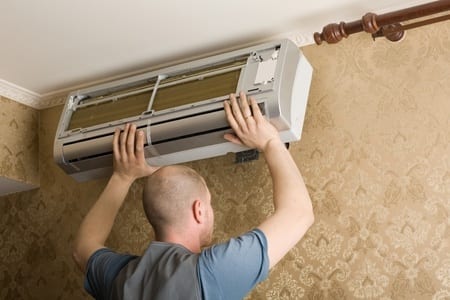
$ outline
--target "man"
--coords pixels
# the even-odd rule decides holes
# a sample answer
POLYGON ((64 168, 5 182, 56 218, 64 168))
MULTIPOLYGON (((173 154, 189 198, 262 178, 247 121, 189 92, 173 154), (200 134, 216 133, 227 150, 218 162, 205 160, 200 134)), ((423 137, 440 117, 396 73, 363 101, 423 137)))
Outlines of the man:
POLYGON ((270 269, 301 239, 314 220, 311 202, 300 173, 288 151, 280 139, 277 130, 263 117, 255 100, 250 97, 250 105, 244 93, 240 93, 239 101, 234 94, 224 104, 226 115, 234 134, 226 134, 224 138, 232 142, 255 148, 264 153, 273 181, 273 197, 275 212, 253 230, 225 243, 202 249, 211 242, 214 218, 210 193, 203 178, 190 168, 179 166, 167 166, 160 169, 147 165, 143 151, 144 137, 143 132, 136 132, 135 125, 127 125, 121 134, 117 129, 113 140, 114 161, 114 172, 106 187, 81 224, 74 246, 74 259, 86 276, 85 287, 90 294, 99 299, 241 299, 258 283, 266 278, 270 269), (134 179, 147 176, 143 198, 145 214, 155 231, 155 239, 141 257, 115 253, 104 245, 113 225, 114 220, 134 179))

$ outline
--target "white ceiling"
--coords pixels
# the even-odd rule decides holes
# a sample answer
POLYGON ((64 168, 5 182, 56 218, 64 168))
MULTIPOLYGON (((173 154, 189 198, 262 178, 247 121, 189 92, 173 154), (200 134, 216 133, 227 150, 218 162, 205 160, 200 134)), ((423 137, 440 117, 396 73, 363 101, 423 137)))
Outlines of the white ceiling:
POLYGON ((37 101, 90 84, 126 74, 150 69, 157 65, 166 64, 204 54, 237 47, 270 39, 285 37, 291 38, 300 46, 313 43, 312 34, 330 22, 353 21, 367 12, 381 13, 419 4, 430 1, 384 0, 321 0, 311 1, 289 0, 270 1, 264 0, 228 0, 224 1, 204 0, 166 0, 162 1, 138 0, 131 1, 119 0, 42 0, 38 1, 20 0, 0 0, 0 95, 15 95, 21 101, 20 91, 32 98, 32 106, 38 106, 37 101))

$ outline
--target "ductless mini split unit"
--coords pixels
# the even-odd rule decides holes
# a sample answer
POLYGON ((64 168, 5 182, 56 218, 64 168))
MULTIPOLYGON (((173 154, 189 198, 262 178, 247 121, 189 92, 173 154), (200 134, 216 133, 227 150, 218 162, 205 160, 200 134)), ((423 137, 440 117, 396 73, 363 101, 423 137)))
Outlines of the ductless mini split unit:
POLYGON ((133 123, 146 133, 145 155, 148 163, 156 166, 180 163, 248 150, 244 147, 224 140, 223 135, 232 131, 226 119, 222 101, 228 100, 230 94, 242 91, 255 98, 263 113, 278 130, 282 141, 287 142, 299 140, 301 135, 312 73, 312 68, 295 44, 289 40, 281 40, 213 56, 157 70, 73 92, 69 95, 60 119, 54 143, 54 159, 63 170, 78 181, 83 181, 106 176, 112 172, 112 142, 115 129, 127 123, 133 123))

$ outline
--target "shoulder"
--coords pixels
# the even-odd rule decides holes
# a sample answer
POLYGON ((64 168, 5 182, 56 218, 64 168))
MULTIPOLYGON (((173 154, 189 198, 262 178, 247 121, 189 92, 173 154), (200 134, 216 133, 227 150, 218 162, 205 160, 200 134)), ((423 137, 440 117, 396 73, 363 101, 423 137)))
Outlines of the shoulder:
POLYGON ((222 243, 216 244, 208 248, 203 250, 200 257, 206 257, 213 254, 217 255, 229 253, 232 254, 248 249, 252 249, 256 250, 259 249, 263 251, 267 251, 267 240, 265 235, 262 231, 258 229, 253 230, 248 232, 237 237, 232 238, 227 241, 222 243))
POLYGON ((138 256, 128 254, 118 253, 108 248, 100 248, 93 253, 90 257, 87 264, 88 268, 86 273, 95 269, 104 268, 102 269, 109 270, 119 268, 119 269, 128 263, 132 259, 136 258, 138 256))
POLYGON ((108 248, 100 248, 93 253, 90 257, 87 264, 84 286, 87 291, 93 296, 101 299, 100 295, 104 295, 109 291, 114 280, 123 267, 127 265, 132 259, 137 258, 137 256, 126 254, 120 254, 108 248))
POLYGON ((199 258, 198 265, 198 273, 204 295, 209 295, 209 298, 220 299, 238 299, 243 297, 259 282, 263 280, 267 277, 269 268, 269 261, 267 251, 267 241, 263 232, 257 228, 251 231, 222 243, 213 246, 202 251, 199 258), (235 274, 239 269, 239 277, 235 274))

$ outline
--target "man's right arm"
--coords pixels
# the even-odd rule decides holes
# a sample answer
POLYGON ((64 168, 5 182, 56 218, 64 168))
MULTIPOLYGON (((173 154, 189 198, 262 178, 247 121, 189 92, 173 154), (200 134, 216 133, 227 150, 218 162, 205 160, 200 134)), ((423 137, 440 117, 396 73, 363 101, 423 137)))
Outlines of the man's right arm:
POLYGON ((300 172, 290 154, 280 139, 277 131, 262 115, 255 100, 250 98, 253 117, 245 95, 241 92, 239 104, 234 95, 230 96, 230 103, 224 103, 228 121, 235 132, 234 136, 229 134, 224 137, 232 142, 244 144, 252 148, 256 148, 264 153, 271 175, 273 183, 273 196, 275 212, 257 227, 265 234, 268 244, 268 255, 271 269, 291 248, 295 246, 314 222, 313 210, 310 198, 300 172))
POLYGON ((269 267, 273 267, 291 248, 295 246, 314 222, 314 216, 311 201, 299 170, 285 146, 280 140, 275 140, 268 143, 264 152, 267 163, 272 177, 273 187, 273 197, 275 212, 257 227, 264 232, 268 241, 268 254, 270 262, 269 267))

